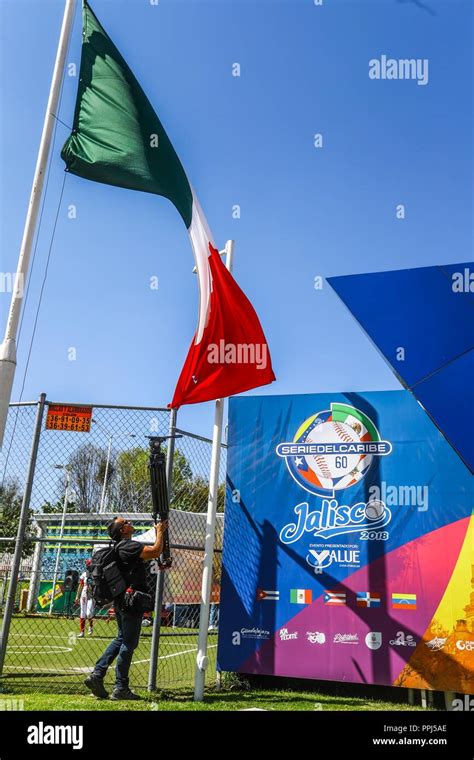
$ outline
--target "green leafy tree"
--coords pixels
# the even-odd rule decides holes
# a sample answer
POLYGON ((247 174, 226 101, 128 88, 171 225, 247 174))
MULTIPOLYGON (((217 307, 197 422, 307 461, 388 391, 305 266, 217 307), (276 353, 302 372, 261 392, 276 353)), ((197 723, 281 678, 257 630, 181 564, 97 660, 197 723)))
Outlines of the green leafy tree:
MULTIPOLYGON (((22 494, 18 481, 11 479, 0 486, 0 536, 5 538, 12 537, 16 537, 19 523, 22 501, 22 494)), ((33 552, 34 548, 34 542, 26 540, 23 545, 22 552, 22 558, 30 556, 33 552)), ((0 552, 13 552, 15 547, 15 541, 0 543, 0 552)), ((27 522, 25 535, 31 534, 32 530, 32 520, 33 510, 28 509, 27 522)))
MULTIPOLYGON (((55 504, 48 501, 43 504, 40 511, 47 514, 63 513, 64 504, 63 500, 58 500, 55 504)), ((68 502, 66 508, 66 513, 76 513, 80 511, 77 506, 76 502, 68 502)))
POLYGON ((126 512, 151 512, 151 496, 148 466, 149 455, 147 450, 140 447, 135 447, 120 453, 117 457, 115 465, 114 479, 109 491, 109 508, 112 507, 115 511, 126 512))
MULTIPOLYGON (((203 513, 207 512, 209 492, 209 485, 207 480, 201 476, 195 476, 184 482, 179 482, 173 491, 173 507, 181 510, 198 513, 203 513)), ((225 484, 221 483, 218 489, 218 499, 217 512, 224 512, 225 490, 225 484)))
MULTIPOLYGON (((114 481, 109 493, 109 502, 116 511, 131 512, 145 512, 150 513, 152 509, 149 468, 149 450, 138 447, 123 452, 116 457, 114 481)), ((172 499, 172 508, 181 510, 202 513, 207 511, 208 495, 208 481, 201 476, 194 475, 188 459, 181 451, 175 448, 173 460, 172 499)), ((218 511, 223 511, 225 487, 222 483, 219 487, 218 506, 218 511)))
MULTIPOLYGON (((119 453, 111 452, 107 468, 107 451, 87 443, 75 451, 68 463, 70 474, 70 489, 74 497, 67 506, 67 513, 82 512, 96 512, 99 508, 106 470, 107 470, 107 511, 126 512, 151 513, 152 509, 149 468, 149 448, 136 447, 125 450, 119 453)), ((184 454, 175 448, 173 461, 172 508, 199 513, 207 512, 208 494, 208 481, 201 475, 194 475, 190 463, 184 454)), ((56 503, 46 502, 43 506, 43 511, 49 513, 63 512, 62 502, 66 486, 66 477, 63 471, 59 480, 58 499, 56 503)), ((222 482, 219 487, 218 500, 218 511, 224 511, 225 486, 222 482)))

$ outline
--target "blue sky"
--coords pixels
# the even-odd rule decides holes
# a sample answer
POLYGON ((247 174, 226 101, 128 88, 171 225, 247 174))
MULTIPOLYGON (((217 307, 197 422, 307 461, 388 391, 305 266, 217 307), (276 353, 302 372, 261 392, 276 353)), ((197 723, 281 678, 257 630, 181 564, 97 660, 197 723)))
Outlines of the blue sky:
MULTIPOLYGON (((472 238, 472 8, 469 0, 359 0, 325 0, 320 8, 313 0, 188 2, 173 0, 91 0, 93 9, 138 78, 162 120, 201 201, 218 244, 235 238, 234 275, 258 312, 270 346, 277 382, 254 393, 295 393, 398 389, 396 378, 328 285, 316 291, 313 278, 468 260, 472 238), (425 87, 414 81, 370 80, 369 59, 381 57, 429 59, 429 81, 425 87), (314 148, 313 134, 323 133, 323 149, 314 148), (406 205, 406 219, 396 219, 396 205, 406 205), (241 205, 241 219, 232 219, 232 205, 241 205), (241 77, 232 77, 232 64, 240 63, 241 77)), ((35 399, 43 389, 51 400, 164 406, 169 402, 197 322, 197 287, 188 235, 176 210, 164 199, 67 177, 23 398, 35 399), (77 219, 68 219, 68 205, 76 205, 77 219), (149 281, 156 274, 159 290, 150 290, 149 281), (69 361, 68 348, 76 348, 77 360, 69 361)), ((15 271, 64 5, 62 0, 0 0, 1 157, 1 271, 15 271)), ((20 342, 14 400, 19 395, 63 177, 60 149, 69 130, 58 124, 45 207, 20 342)), ((213 403, 181 408, 179 425, 207 436, 211 431, 213 403)), ((65 76, 59 119, 71 125, 78 78, 65 76)), ((78 6, 68 62, 80 63, 81 21, 78 6)), ((10 294, 0 293, 1 324, 4 328, 10 294)))

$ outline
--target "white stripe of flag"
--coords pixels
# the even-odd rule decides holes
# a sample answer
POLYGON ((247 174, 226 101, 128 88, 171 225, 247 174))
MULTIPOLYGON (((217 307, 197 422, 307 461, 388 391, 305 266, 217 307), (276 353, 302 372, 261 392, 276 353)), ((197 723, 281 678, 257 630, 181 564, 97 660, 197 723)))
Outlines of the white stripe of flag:
POLYGON ((279 590, 269 590, 257 589, 257 599, 261 601, 279 601, 279 590))

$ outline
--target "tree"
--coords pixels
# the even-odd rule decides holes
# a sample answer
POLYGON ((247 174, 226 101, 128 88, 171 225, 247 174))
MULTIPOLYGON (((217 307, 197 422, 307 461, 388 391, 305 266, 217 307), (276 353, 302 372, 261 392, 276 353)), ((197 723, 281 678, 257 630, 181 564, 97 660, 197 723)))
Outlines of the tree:
MULTIPOLYGON (((115 463, 115 473, 114 482, 109 493, 109 503, 114 505, 115 511, 132 512, 143 512, 150 513, 152 509, 149 468, 149 450, 139 447, 135 447, 119 454, 115 463)), ((188 459, 181 451, 175 448, 173 460, 172 493, 172 505, 174 509, 201 513, 207 511, 208 495, 208 482, 202 476, 194 475, 188 459)), ((223 511, 225 487, 223 483, 219 487, 218 510, 223 511)))
MULTIPOLYGON (((14 478, 3 483, 0 487, 0 537, 16 537, 18 529, 22 503, 22 496, 19 483, 14 478)), ((25 540, 23 544, 22 553, 22 558, 28 557, 33 553, 34 547, 34 542, 25 540)), ((13 552, 15 547, 15 541, 4 543, 3 541, 0 546, 0 552, 13 552)), ((33 513, 32 509, 28 509, 27 522, 25 535, 31 532, 32 517, 33 513)))
POLYGON ((136 447, 122 452, 117 456, 114 474, 114 481, 109 491, 109 504, 113 504, 116 511, 133 512, 151 512, 151 504, 150 478, 148 468, 149 455, 147 450, 140 447, 136 447))
MULTIPOLYGON (((152 513, 149 467, 149 448, 136 447, 117 453, 111 451, 107 468, 107 451, 90 444, 85 444, 76 450, 70 458, 68 465, 70 473, 70 492, 74 499, 70 498, 67 508, 67 513, 82 512, 95 512, 99 510, 105 475, 107 469, 107 511, 147 513, 152 513)), ((208 495, 208 481, 201 475, 195 475, 187 458, 180 450, 175 449, 173 462, 172 507, 180 510, 203 513, 207 511, 208 495)), ((66 476, 64 472, 60 476, 57 503, 47 502, 43 507, 43 512, 54 513, 61 512, 66 486, 66 476)), ((225 483, 219 485, 218 502, 218 511, 224 511, 225 483)))
MULTIPOLYGON (((64 504, 63 500, 59 500, 53 504, 48 501, 43 504, 40 511, 43 513, 48 514, 63 513, 64 504)), ((76 513, 81 510, 78 510, 76 502, 68 502, 66 508, 66 513, 76 513)))
MULTIPOLYGON (((209 492, 209 485, 207 480, 201 476, 190 477, 189 481, 179 482, 175 486, 173 477, 173 507, 181 510, 198 513, 202 513, 207 512, 209 492)), ((224 512, 225 490, 225 483, 220 483, 218 490, 218 497, 217 512, 224 512)))
MULTIPOLYGON (((71 457, 68 463, 70 474, 70 488, 75 497, 75 512, 95 512, 99 510, 107 459, 107 451, 88 443, 77 449, 71 457)), ((111 454, 109 463, 108 482, 113 478, 115 465, 111 454)), ((66 486, 66 476, 64 472, 60 479, 60 494, 64 497, 66 486)))

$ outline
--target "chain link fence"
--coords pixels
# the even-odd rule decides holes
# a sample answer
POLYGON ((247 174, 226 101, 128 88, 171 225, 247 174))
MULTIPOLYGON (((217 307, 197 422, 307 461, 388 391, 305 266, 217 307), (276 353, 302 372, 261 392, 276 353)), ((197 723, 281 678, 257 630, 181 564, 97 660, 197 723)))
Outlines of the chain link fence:
MULTIPOLYGON (((168 409, 94 406, 89 433, 45 429, 46 412, 50 404, 46 401, 31 492, 30 511, 2 674, 2 687, 17 693, 52 690, 68 693, 87 693, 83 680, 117 632, 113 605, 96 610, 81 592, 81 576, 94 549, 108 541, 107 525, 117 513, 133 521, 136 538, 150 529, 152 512, 148 467, 148 436, 178 434, 172 455, 170 534, 173 562, 171 569, 165 572, 161 612, 155 621, 153 612, 144 617, 139 645, 135 652, 130 674, 132 687, 145 688, 150 685, 153 629, 158 646, 157 686, 165 689, 192 688, 197 648, 211 450, 211 440, 173 427, 168 409)), ((15 542, 6 540, 16 536, 19 514, 25 487, 38 404, 11 404, 0 464, 0 624, 3 618, 12 572, 12 554, 15 542)), ((209 628, 209 682, 215 673, 220 584, 226 457, 226 447, 222 446, 209 628)), ((156 593, 158 567, 156 561, 146 562, 149 591, 156 593)), ((114 677, 113 668, 107 675, 111 685, 114 677)))

